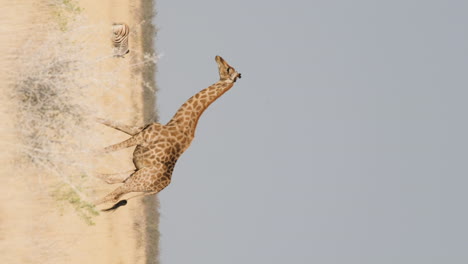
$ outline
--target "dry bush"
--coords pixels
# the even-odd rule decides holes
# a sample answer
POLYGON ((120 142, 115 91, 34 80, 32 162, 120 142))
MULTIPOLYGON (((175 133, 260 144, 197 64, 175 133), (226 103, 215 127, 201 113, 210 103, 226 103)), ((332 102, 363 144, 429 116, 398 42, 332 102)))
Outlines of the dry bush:
MULTIPOLYGON (((85 18, 80 16, 80 9, 75 7, 73 1, 53 1, 55 19, 47 24, 35 25, 35 34, 31 34, 28 41, 19 50, 16 62, 21 70, 15 73, 16 79, 10 93, 12 105, 18 123, 16 133, 20 137, 21 141, 17 148, 26 162, 22 163, 41 168, 47 176, 59 182, 61 192, 53 194, 56 199, 68 201, 91 224, 91 216, 96 213, 90 203, 89 194, 93 192, 88 187, 91 180, 90 172, 94 170, 94 165, 89 157, 95 148, 103 145, 101 136, 93 130, 95 117, 104 115, 107 109, 119 109, 119 101, 128 99, 114 92, 115 88, 123 85, 120 74, 128 68, 128 62, 114 59, 109 45, 109 54, 99 54, 98 49, 102 48, 93 41, 96 35, 110 34, 110 24, 108 32, 103 32, 98 26, 88 25, 85 18), (100 96, 113 96, 113 104, 104 106, 98 103, 100 96), (104 64, 108 62, 112 59, 114 67, 110 70, 105 70, 104 64)), ((158 57, 154 54, 140 54, 130 53, 131 65, 135 72, 146 67, 154 67, 158 57)))

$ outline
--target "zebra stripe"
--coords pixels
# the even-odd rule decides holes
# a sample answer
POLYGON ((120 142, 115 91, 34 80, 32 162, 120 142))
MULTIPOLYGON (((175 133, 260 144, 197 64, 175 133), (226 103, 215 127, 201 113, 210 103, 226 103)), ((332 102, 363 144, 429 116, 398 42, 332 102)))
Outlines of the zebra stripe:
POLYGON ((113 51, 114 57, 124 57, 124 55, 130 52, 128 42, 128 38, 130 30, 129 26, 127 24, 123 23, 114 23, 112 27, 113 35, 112 41, 113 45, 113 51))

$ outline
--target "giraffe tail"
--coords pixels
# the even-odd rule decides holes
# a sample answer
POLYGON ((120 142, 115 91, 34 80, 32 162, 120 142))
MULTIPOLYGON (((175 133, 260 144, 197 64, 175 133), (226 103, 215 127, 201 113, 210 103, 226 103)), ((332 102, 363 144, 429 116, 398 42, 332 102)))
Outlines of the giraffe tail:
POLYGON ((101 211, 106 212, 110 212, 114 211, 119 208, 119 207, 124 206, 127 204, 127 200, 122 200, 120 201, 111 207, 110 208, 101 210, 101 211))

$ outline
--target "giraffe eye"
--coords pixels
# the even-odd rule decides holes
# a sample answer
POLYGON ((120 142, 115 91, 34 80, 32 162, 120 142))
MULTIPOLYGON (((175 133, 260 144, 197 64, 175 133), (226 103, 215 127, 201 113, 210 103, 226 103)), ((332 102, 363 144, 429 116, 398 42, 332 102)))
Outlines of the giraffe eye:
POLYGON ((229 66, 227 69, 227 73, 229 73, 231 69, 229 66))

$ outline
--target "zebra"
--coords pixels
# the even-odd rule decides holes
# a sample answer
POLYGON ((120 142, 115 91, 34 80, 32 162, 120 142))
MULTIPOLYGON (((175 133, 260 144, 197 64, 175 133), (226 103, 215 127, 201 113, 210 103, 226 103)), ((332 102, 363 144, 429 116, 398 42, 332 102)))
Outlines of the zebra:
POLYGON ((113 47, 113 51, 114 57, 121 57, 123 58, 125 54, 127 54, 130 52, 128 42, 128 38, 130 30, 129 26, 127 24, 123 23, 113 23, 112 29, 113 35, 112 39, 113 47))

